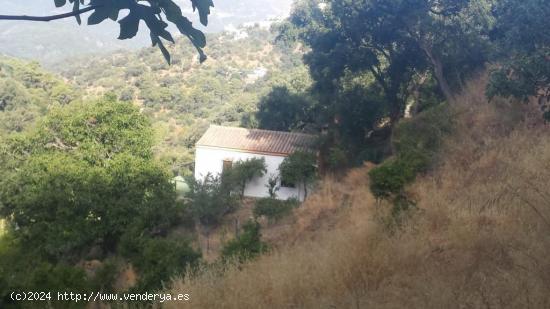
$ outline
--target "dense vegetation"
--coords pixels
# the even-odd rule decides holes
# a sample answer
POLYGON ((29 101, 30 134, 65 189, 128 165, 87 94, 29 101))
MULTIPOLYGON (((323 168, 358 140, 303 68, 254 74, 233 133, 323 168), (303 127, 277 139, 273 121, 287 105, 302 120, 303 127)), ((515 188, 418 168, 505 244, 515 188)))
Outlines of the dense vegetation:
MULTIPOLYGON (((279 41, 289 44, 300 42, 310 48, 304 58, 313 79, 313 86, 306 96, 315 98, 313 106, 308 106, 309 114, 295 123, 312 122, 318 128, 329 128, 323 149, 326 161, 332 153, 344 153, 350 163, 360 163, 364 160, 379 161, 392 152, 390 138, 392 130, 404 116, 413 116, 445 101, 450 104, 467 80, 489 67, 491 71, 491 79, 487 91, 489 96, 499 95, 512 96, 524 99, 531 96, 540 98, 542 107, 546 112, 548 77, 549 37, 543 28, 548 27, 548 21, 544 17, 550 9, 540 1, 498 1, 482 0, 440 1, 421 0, 417 1, 327 1, 305 0, 296 2, 294 10, 287 22, 280 26, 279 41)), ((299 117, 303 113, 299 110, 293 114, 299 117)))
MULTIPOLYGON (((298 152, 286 158, 280 168, 283 181, 306 188, 314 184, 318 168, 340 178, 347 168, 369 161, 378 163, 350 185, 355 191, 343 189, 333 201, 328 187, 312 200, 319 205, 383 205, 362 221, 376 223, 376 231, 361 229, 372 235, 372 243, 350 232, 345 235, 364 243, 367 256, 350 254, 342 265, 358 265, 359 271, 337 267, 341 252, 324 252, 324 260, 346 273, 338 278, 349 290, 346 299, 324 299, 324 304, 360 305, 372 295, 361 294, 381 286, 390 267, 373 268, 359 261, 379 261, 378 246, 397 262, 416 256, 413 250, 392 255, 385 240, 418 235, 431 245, 430 232, 453 221, 458 229, 467 217, 474 233, 482 234, 481 226, 510 222, 519 233, 516 244, 540 252, 527 241, 527 234, 539 239, 547 234, 545 216, 538 206, 547 199, 539 183, 525 185, 525 172, 518 182, 507 173, 500 191, 488 184, 488 203, 481 192, 468 201, 435 185, 424 185, 435 191, 443 191, 437 203, 425 203, 428 193, 409 190, 417 178, 459 167, 454 175, 443 174, 431 180, 433 184, 454 179, 463 186, 484 181, 469 175, 464 162, 474 160, 480 169, 500 166, 498 149, 491 146, 505 141, 530 146, 514 134, 527 135, 531 127, 538 135, 533 142, 545 163, 547 153, 543 118, 548 119, 550 67, 549 7, 542 1, 441 0, 393 1, 333 1, 299 0, 290 18, 269 31, 257 25, 209 37, 208 61, 200 65, 187 41, 178 39, 170 51, 171 66, 167 64, 168 51, 147 48, 135 53, 117 52, 108 56, 77 58, 59 70, 67 81, 41 70, 39 66, 1 57, 0 61, 0 213, 6 225, 0 240, 0 306, 16 306, 6 295, 14 289, 89 290, 115 290, 115 275, 130 267, 137 275, 137 280, 117 290, 157 290, 174 275, 184 275, 186 267, 201 264, 200 253, 191 245, 200 227, 208 234, 241 207, 246 183, 266 172, 263 160, 239 161, 222 175, 212 175, 199 182, 189 177, 190 192, 179 198, 170 179, 176 174, 191 175, 193 145, 210 123, 281 130, 321 132, 319 156, 298 152), (503 201, 502 195, 528 208, 483 214, 489 218, 440 214, 461 212, 440 206, 462 201, 458 206, 479 204, 478 214, 503 201), (463 86, 477 75, 488 76, 471 95, 471 103, 463 86), (432 206, 431 217, 443 216, 445 221, 422 217, 422 205, 432 206), (479 141, 468 124, 489 130, 479 141), (463 131, 471 144, 453 148, 463 131), (91 260, 96 264, 91 271, 85 267, 91 260), (466 152, 466 159, 452 153, 466 152), (526 231, 520 223, 530 222, 526 231), (487 111, 487 97, 493 105, 487 111)), ((243 262, 267 252, 258 221, 249 221, 240 235, 222 245, 221 265, 236 259, 238 267, 221 271, 237 276, 243 262)), ((276 201, 277 180, 269 180, 270 198, 257 200, 252 214, 257 218, 267 217, 272 223, 294 212, 308 212, 291 201, 276 201)), ((541 303, 548 299, 536 292, 549 281, 535 276, 526 297, 541 303)), ((499 245, 506 242, 488 232, 489 245, 511 256, 497 260, 526 262, 499 245)), ((199 287, 203 279, 191 270, 184 287, 199 287)), ((156 16, 154 42, 169 38, 156 16)), ((532 152, 524 168, 544 171, 547 166, 527 163, 537 157, 532 152)), ((302 305, 297 299, 283 298, 278 307, 302 305)), ((528 264, 532 272, 549 269, 541 263, 528 264)), ((494 303, 492 298, 477 298, 465 292, 474 302, 494 303)), ((531 176, 546 185, 547 174, 531 176)), ((522 157, 513 155, 501 157, 511 162, 522 157)), ((437 245, 430 247, 427 256, 439 250, 437 245)), ((485 239, 470 236, 481 246, 485 239)), ((466 246, 464 250, 475 255, 478 251, 466 246)), ((492 174, 485 181, 499 183, 492 174)), ((226 289, 210 284, 220 294, 226 289)), ((508 153, 514 148, 508 145, 501 150, 508 153)), ((260 300, 250 307, 266 305, 260 300)))
POLYGON ((0 160, 3 176, 0 182, 0 214, 7 219, 8 236, 2 238, 1 266, 2 280, 1 300, 3 304, 10 303, 8 293, 18 288, 39 287, 53 289, 70 290, 74 286, 108 290, 112 288, 110 282, 94 282, 93 277, 86 277, 81 269, 73 267, 84 259, 102 261, 96 272, 110 266, 109 259, 119 263, 125 259, 131 261, 141 274, 137 289, 157 288, 176 271, 183 271, 186 264, 196 261, 200 256, 184 240, 172 241, 164 238, 170 228, 182 218, 183 206, 177 203, 176 194, 167 171, 153 156, 152 149, 153 134, 149 120, 129 103, 118 102, 113 98, 105 98, 96 102, 75 103, 65 107, 56 107, 32 129, 20 134, 11 135, 2 145, 0 160), (164 263, 158 264, 156 258, 163 255, 164 263), (54 269, 51 274, 45 274, 49 269, 54 269))
POLYGON ((76 60, 62 69, 62 74, 73 82, 87 96, 96 96, 111 92, 121 101, 133 102, 139 105, 145 115, 149 116, 157 133, 158 142, 155 152, 164 161, 169 163, 174 171, 183 174, 188 174, 191 162, 194 144, 210 124, 243 125, 249 127, 258 127, 256 113, 258 106, 257 102, 275 86, 287 87, 291 92, 300 92, 311 84, 306 70, 300 59, 302 54, 301 50, 274 43, 275 34, 258 26, 240 29, 237 33, 230 32, 210 36, 208 47, 204 50, 209 56, 209 60, 201 65, 194 58, 195 51, 184 41, 178 41, 172 49, 172 65, 169 66, 155 48, 148 48, 136 53, 115 53, 108 57, 99 57, 83 60, 76 60))
MULTIPOLYGON (((200 67, 192 61, 194 51, 181 40, 172 52, 173 62, 170 67, 152 47, 133 54, 116 53, 109 57, 96 57, 84 68, 76 61, 63 72, 73 81, 69 82, 43 70, 35 63, 26 63, 6 57, 0 59, 1 145, 0 167, 2 171, 0 202, 2 218, 7 218, 0 254, 2 269, 1 296, 3 305, 13 304, 7 297, 10 290, 33 288, 111 291, 120 273, 131 263, 139 278, 133 287, 136 291, 155 290, 173 275, 183 272, 187 266, 198 261, 200 254, 190 247, 186 238, 193 239, 192 232, 175 241, 171 231, 178 225, 192 230, 194 225, 213 226, 224 215, 238 208, 239 198, 247 181, 264 173, 264 162, 239 162, 221 179, 209 179, 200 184, 189 181, 191 192, 185 201, 179 201, 170 179, 175 173, 188 174, 191 167, 194 143, 209 123, 255 125, 256 101, 275 84, 307 87, 309 81, 304 67, 299 60, 301 52, 274 45, 272 32, 255 27, 241 30, 249 34, 247 38, 236 38, 233 32, 213 36, 213 51, 210 61, 200 67), (28 273, 26 265, 35 265, 36 271, 28 273), (86 268, 88 261, 94 261, 92 269, 86 268)), ((232 246, 225 257, 246 254, 239 250, 251 250, 257 254, 264 249, 248 249, 259 236, 257 225, 252 225, 232 246)))
POLYGON ((9 133, 14 132, 21 132, 31 124, 37 118, 46 114, 47 110, 53 106, 65 105, 71 102, 79 99, 80 95, 74 88, 63 81, 62 79, 44 71, 37 63, 25 63, 9 58, 0 56, 0 137, 5 136, 9 133))

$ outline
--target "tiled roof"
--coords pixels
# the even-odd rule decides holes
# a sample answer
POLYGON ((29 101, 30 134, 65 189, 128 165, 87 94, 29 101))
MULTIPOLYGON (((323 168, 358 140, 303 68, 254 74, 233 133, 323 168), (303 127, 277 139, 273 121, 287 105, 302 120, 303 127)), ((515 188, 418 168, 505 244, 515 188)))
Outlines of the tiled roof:
POLYGON ((265 130, 218 126, 212 125, 200 139, 195 146, 213 147, 231 149, 255 153, 263 153, 279 155, 287 155, 297 151, 306 151, 312 149, 316 137, 312 135, 307 134, 265 130))

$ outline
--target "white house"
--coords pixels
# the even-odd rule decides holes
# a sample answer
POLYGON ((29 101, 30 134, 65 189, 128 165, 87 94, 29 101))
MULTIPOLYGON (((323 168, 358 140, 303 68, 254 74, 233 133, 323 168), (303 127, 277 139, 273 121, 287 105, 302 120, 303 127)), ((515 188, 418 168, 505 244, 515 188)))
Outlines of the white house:
POLYGON ((284 180, 280 178, 279 166, 287 156, 296 151, 306 151, 311 149, 316 136, 306 134, 242 128, 218 126, 212 125, 196 144, 195 169, 195 178, 202 181, 207 174, 220 175, 224 169, 232 166, 233 162, 242 161, 252 158, 265 158, 267 172, 263 177, 251 180, 246 186, 244 195, 250 197, 268 197, 268 181, 270 177, 278 176, 280 189, 277 193, 277 198, 285 200, 289 198, 296 198, 303 201, 305 189, 300 185, 286 184, 284 180))

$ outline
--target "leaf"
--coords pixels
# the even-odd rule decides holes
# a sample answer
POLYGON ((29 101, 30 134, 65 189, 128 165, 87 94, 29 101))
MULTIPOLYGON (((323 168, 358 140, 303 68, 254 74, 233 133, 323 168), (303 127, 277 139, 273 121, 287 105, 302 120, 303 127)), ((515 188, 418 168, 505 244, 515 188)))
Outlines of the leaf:
MULTIPOLYGON (((73 6, 73 11, 75 12, 79 10, 80 8, 80 2, 78 1, 74 1, 73 6)), ((80 15, 75 15, 76 20, 79 25, 81 24, 81 19, 80 15)))
POLYGON ((55 1, 55 6, 57 7, 61 7, 65 5, 66 4, 66 0, 55 0, 54 3, 55 1))
POLYGON ((110 13, 108 9, 109 8, 101 7, 97 9, 89 16, 88 21, 88 25, 96 25, 102 22, 108 18, 110 13))
POLYGON ((139 23, 140 19, 136 17, 134 13, 131 10, 130 14, 121 20, 119 22, 121 30, 118 39, 122 40, 132 38, 136 35, 139 29, 139 23))
POLYGON ((199 59, 200 63, 202 63, 206 61, 207 60, 207 56, 206 55, 203 51, 202 49, 198 48, 197 49, 199 53, 199 59))
POLYGON ((171 58, 170 54, 160 39, 157 38, 158 41, 157 42, 158 46, 162 53, 165 59, 170 66, 171 62, 171 58))
POLYGON ((109 14, 109 18, 114 21, 116 21, 118 18, 119 14, 119 10, 120 9, 116 8, 112 10, 111 11, 109 14))
POLYGON ((198 10, 198 11, 200 18, 200 22, 205 26, 207 26, 208 22, 208 16, 210 13, 210 7, 214 7, 212 0, 191 0, 193 8, 193 10, 198 10))

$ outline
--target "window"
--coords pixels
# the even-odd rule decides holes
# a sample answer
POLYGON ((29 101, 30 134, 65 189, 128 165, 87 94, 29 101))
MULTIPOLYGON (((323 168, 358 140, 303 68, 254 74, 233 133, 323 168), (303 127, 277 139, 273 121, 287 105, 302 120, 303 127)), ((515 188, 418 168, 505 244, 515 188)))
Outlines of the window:
POLYGON ((232 160, 230 159, 225 159, 224 161, 223 159, 222 173, 224 173, 230 169, 232 168, 232 160))

